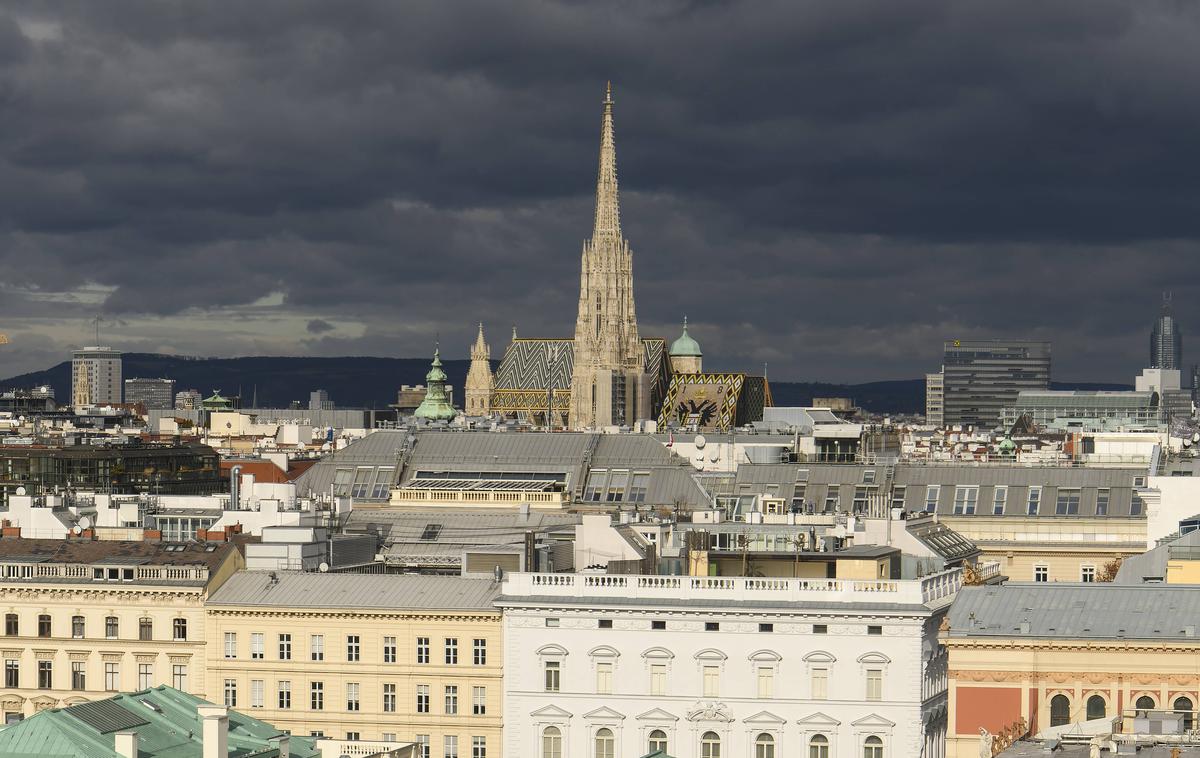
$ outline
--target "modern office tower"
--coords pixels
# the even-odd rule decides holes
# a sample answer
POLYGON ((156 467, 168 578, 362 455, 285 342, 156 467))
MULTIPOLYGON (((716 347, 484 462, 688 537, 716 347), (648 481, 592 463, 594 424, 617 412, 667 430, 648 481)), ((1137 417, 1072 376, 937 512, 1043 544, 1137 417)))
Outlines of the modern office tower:
POLYGON ((935 373, 926 374, 926 423, 938 427, 944 426, 944 373, 940 371, 935 373))
POLYGON ((188 389, 177 393, 175 396, 175 410, 192 410, 199 409, 202 399, 201 393, 195 389, 188 389))
POLYGON ((1001 422, 1002 408, 1014 406, 1020 390, 1044 390, 1049 388, 1051 364, 1051 347, 1049 342, 1010 340, 947 340, 944 344, 943 378, 944 386, 944 423, 948 425, 971 425, 992 428, 1001 422))
POLYGON ((310 393, 308 410, 334 410, 334 402, 330 400, 327 390, 319 389, 310 393))
POLYGON ((165 378, 132 378, 124 380, 125 394, 125 402, 129 404, 141 403, 146 410, 166 410, 172 408, 175 398, 175 380, 165 378))
POLYGON ((1171 303, 1171 297, 1169 293, 1164 293, 1161 312, 1152 330, 1150 338, 1150 367, 1162 369, 1182 369, 1182 335, 1178 325, 1174 318, 1171 303))
POLYGON ((91 346, 82 348, 73 352, 72 368, 72 404, 76 406, 120 403, 122 399, 122 368, 121 353, 109 347, 91 346))

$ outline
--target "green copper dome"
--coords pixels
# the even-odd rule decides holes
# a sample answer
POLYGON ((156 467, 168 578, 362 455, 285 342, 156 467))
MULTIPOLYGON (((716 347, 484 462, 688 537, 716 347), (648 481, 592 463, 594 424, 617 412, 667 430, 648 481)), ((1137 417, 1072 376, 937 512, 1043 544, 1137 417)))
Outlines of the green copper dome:
POLYGON ((682 335, 671 344, 669 351, 670 357, 702 357, 702 353, 699 345, 694 339, 690 337, 687 331, 687 320, 685 316, 683 331, 682 335))
POLYGON ((445 390, 445 384, 447 377, 443 369, 440 359, 440 347, 436 347, 430 371, 426 374, 426 395, 414 413, 414 417, 430 420, 452 420, 457 416, 457 412, 450 403, 445 390))

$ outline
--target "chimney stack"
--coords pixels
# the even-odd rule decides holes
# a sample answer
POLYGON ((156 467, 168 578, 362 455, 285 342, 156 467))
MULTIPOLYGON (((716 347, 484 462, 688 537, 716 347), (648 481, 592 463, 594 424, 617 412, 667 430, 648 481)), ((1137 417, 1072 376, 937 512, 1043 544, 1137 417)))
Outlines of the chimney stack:
POLYGON ((278 749, 279 758, 289 758, 290 752, 290 744, 289 735, 283 734, 271 739, 271 741, 278 749))
POLYGON ((114 751, 124 758, 138 758, 138 736, 136 732, 132 731, 122 731, 114 734, 114 751))
POLYGON ((224 706, 210 705, 198 706, 197 712, 202 722, 202 758, 228 758, 228 708, 224 706))

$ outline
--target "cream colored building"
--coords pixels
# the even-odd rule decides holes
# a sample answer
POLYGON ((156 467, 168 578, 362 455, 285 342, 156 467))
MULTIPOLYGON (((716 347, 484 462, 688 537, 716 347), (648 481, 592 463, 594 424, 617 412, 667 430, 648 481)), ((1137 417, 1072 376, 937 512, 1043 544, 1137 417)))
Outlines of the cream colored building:
POLYGON ((244 571, 234 576, 211 597, 207 606, 207 686, 215 699, 299 735, 317 735, 347 740, 416 742, 427 747, 426 757, 493 758, 501 754, 502 645, 500 612, 491 606, 500 586, 488 578, 377 574, 347 574, 244 571))
POLYGON ((230 544, 45 540, 5 536, 0 542, 0 612, 4 623, 0 645, 4 668, 0 707, 7 723, 46 709, 110 697, 113 692, 135 690, 165 684, 204 697, 204 597, 242 564, 240 553, 230 544))

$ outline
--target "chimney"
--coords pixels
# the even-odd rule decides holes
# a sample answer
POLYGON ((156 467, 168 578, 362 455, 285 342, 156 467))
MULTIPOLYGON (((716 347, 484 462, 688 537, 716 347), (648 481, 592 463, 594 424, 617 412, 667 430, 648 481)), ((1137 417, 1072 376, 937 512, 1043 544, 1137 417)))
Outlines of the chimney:
POLYGON ((203 705, 198 707, 197 711, 202 723, 202 758, 228 758, 228 708, 224 706, 210 705, 203 705))
POLYGON ((289 735, 283 734, 271 739, 271 743, 278 748, 278 754, 279 758, 289 758, 290 752, 289 735))
POLYGON ((114 751, 124 758, 138 758, 138 736, 136 732, 132 731, 122 731, 114 734, 114 751))

